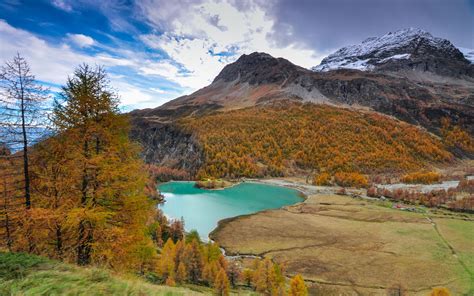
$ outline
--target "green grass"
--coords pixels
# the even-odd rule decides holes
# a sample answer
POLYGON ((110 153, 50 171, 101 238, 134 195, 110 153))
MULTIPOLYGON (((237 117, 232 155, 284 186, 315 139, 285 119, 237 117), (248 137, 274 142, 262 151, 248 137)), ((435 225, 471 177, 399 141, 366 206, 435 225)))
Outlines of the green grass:
POLYGON ((440 232, 444 237, 450 244, 454 249, 458 255, 460 259, 464 263, 471 274, 474 274, 474 221, 467 221, 456 219, 435 219, 438 226, 440 232))
POLYGON ((126 278, 114 275, 105 270, 96 268, 83 268, 72 265, 62 263, 37 256, 18 253, 0 253, 0 295, 109 295, 189 295, 212 294, 211 290, 203 287, 202 291, 198 291, 185 288, 176 288, 149 284, 138 278, 131 276, 126 278))

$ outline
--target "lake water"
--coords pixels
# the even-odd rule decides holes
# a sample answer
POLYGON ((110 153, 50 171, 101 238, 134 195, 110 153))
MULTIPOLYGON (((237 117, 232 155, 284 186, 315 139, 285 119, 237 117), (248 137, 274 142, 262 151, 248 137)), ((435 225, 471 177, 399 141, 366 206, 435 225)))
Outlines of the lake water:
POLYGON ((221 190, 205 190, 194 187, 194 182, 170 182, 159 185, 159 190, 165 197, 165 203, 159 206, 167 216, 173 218, 184 218, 186 230, 196 229, 199 233, 202 239, 207 239, 210 232, 215 229, 219 220, 245 214, 249 214, 268 209, 282 208, 280 207, 293 204, 303 200, 300 193, 293 189, 283 187, 246 182, 232 187, 221 190))

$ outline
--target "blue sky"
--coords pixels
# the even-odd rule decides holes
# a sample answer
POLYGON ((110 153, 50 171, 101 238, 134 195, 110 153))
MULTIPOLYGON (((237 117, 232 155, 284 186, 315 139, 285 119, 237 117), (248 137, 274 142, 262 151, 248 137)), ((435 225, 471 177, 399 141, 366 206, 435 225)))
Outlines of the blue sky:
POLYGON ((325 55, 342 46, 358 42, 368 37, 407 27, 420 27, 430 31, 435 35, 449 39, 460 46, 473 48, 473 1, 404 0, 384 1, 364 0, 356 1, 338 0, 334 1, 236 0, 142 0, 138 1, 50 0, 0 0, 0 62, 9 59, 17 52, 26 57, 38 79, 57 91, 79 63, 103 64, 109 72, 112 86, 120 93, 123 110, 158 106, 170 100, 208 85, 225 65, 237 59, 241 54, 261 51, 286 58, 295 63, 305 67, 316 66, 325 55), (380 8, 380 2, 389 3, 380 8))

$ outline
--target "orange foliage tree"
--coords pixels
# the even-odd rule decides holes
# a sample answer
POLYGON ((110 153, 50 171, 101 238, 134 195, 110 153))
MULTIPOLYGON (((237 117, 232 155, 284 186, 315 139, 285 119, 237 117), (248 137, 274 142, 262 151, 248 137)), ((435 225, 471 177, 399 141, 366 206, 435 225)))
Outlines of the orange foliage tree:
POLYGON ((146 234, 147 224, 152 215, 155 202, 148 198, 144 191, 149 178, 139 154, 139 147, 128 139, 129 124, 127 118, 119 113, 117 96, 109 88, 106 74, 101 67, 94 68, 84 65, 79 67, 69 79, 61 94, 62 101, 55 104, 51 121, 56 129, 55 135, 37 147, 34 153, 38 160, 32 214, 36 215, 35 239, 42 244, 41 253, 48 254, 53 251, 60 259, 67 250, 68 256, 74 255, 77 263, 82 265, 93 263, 126 269, 140 269, 146 260, 150 260, 154 249, 151 239, 146 234), (54 251, 46 245, 50 244, 54 246, 54 251))
POLYGON ((308 290, 304 281, 303 277, 300 275, 296 275, 291 279, 290 284, 290 288, 288 294, 290 296, 307 296, 308 294, 308 290))

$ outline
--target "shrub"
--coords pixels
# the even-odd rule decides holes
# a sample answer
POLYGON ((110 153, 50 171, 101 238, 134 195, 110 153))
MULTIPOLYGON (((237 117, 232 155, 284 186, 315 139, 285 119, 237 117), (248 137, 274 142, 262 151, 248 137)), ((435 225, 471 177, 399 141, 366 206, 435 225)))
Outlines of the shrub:
POLYGON ((316 185, 321 186, 330 186, 331 184, 331 176, 327 173, 322 173, 320 174, 315 176, 313 183, 316 185))
POLYGON ((474 180, 470 180, 464 179, 460 181, 456 189, 457 191, 462 192, 466 192, 472 194, 474 193, 474 180))
POLYGON ((378 197, 379 195, 377 189, 378 188, 371 186, 373 187, 370 187, 367 191, 367 196, 372 197, 378 197))
POLYGON ((361 174, 356 172, 352 173, 339 172, 335 174, 335 181, 337 185, 344 187, 350 187, 363 188, 368 187, 368 180, 365 176, 361 174))
POLYGON ((422 172, 417 172, 408 174, 402 177, 401 181, 405 183, 414 184, 431 184, 439 182, 441 178, 440 174, 436 172, 426 172, 420 171, 422 172))
POLYGON ((444 287, 434 287, 429 295, 430 296, 449 296, 451 295, 448 289, 444 287))

